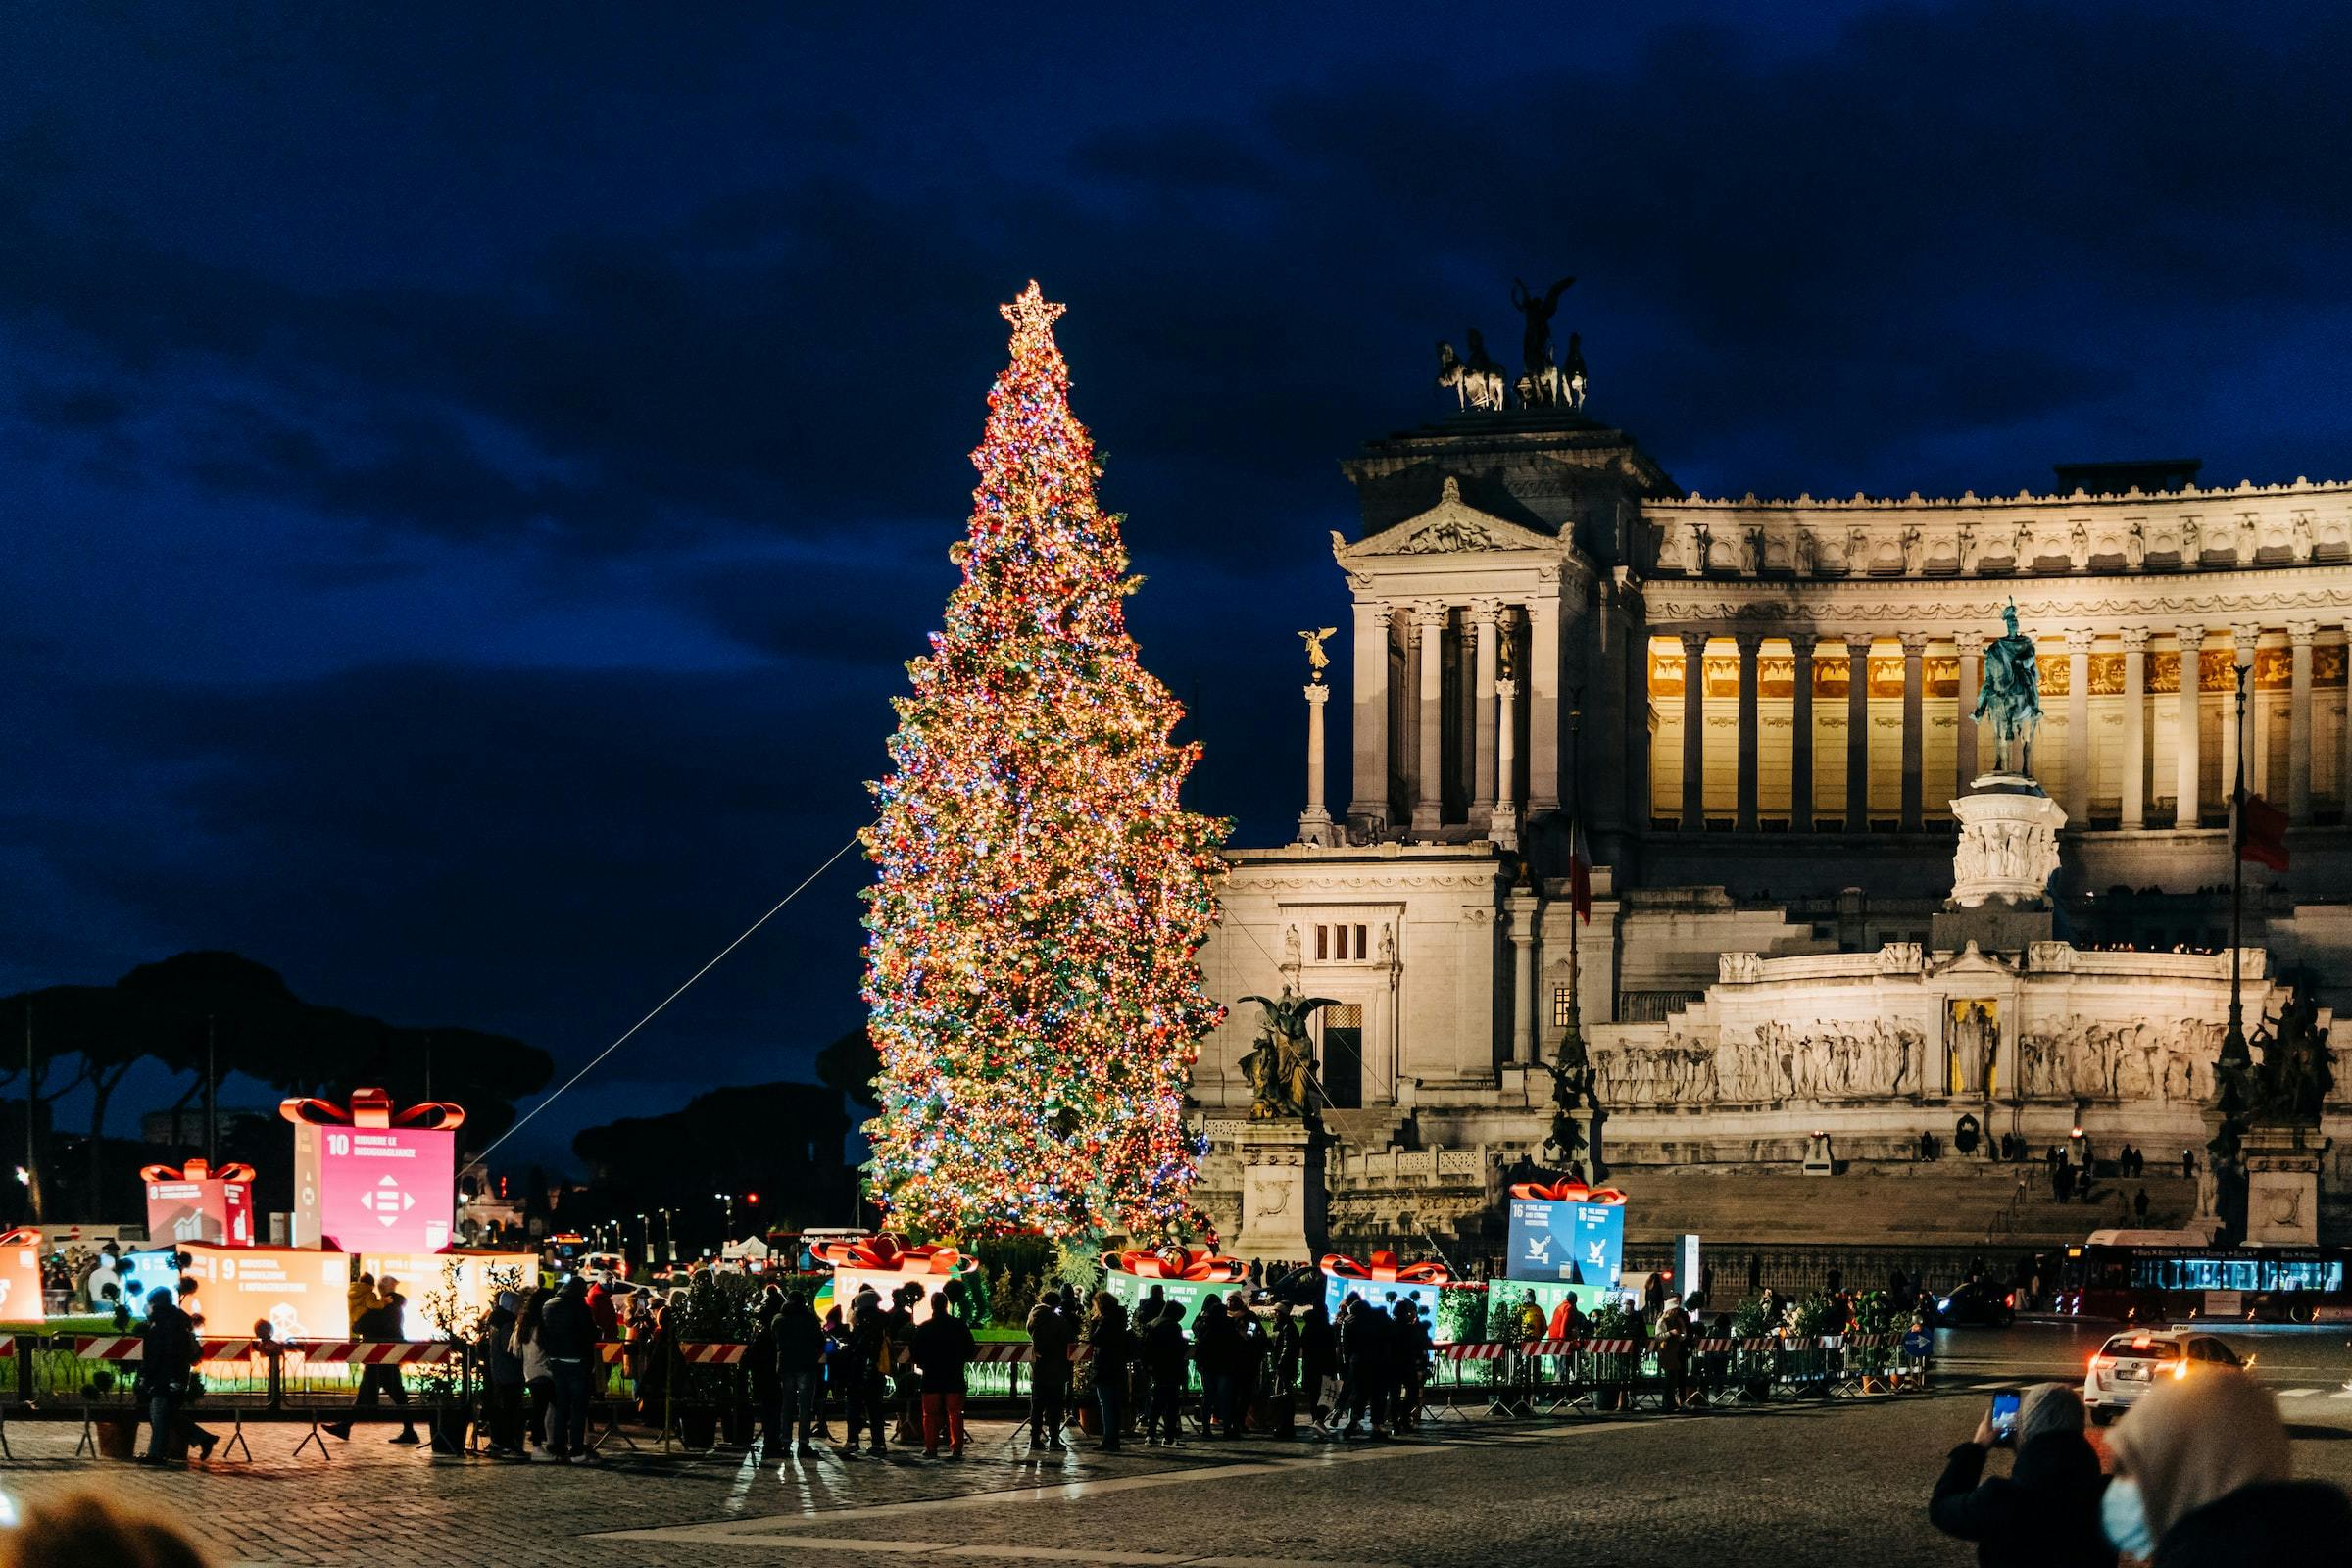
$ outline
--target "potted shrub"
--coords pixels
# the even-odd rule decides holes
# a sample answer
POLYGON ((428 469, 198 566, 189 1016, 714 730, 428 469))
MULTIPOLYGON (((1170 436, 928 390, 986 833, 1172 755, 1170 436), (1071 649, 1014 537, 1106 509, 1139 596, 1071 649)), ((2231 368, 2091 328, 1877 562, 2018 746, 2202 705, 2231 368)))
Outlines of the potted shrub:
MULTIPOLYGON (((748 1274, 706 1270, 694 1276, 683 1298, 673 1307, 670 1319, 676 1344, 747 1344, 752 1337, 760 1283, 748 1274)), ((688 1448, 709 1448, 716 1443, 723 1411, 737 1410, 747 1434, 750 1414, 744 1396, 744 1375, 740 1366, 679 1362, 673 1370, 673 1396, 681 1440, 688 1448)))
POLYGON ((108 1400, 108 1410, 92 1413, 91 1418, 99 1457, 126 1460, 134 1457, 139 1421, 137 1406, 117 1406, 107 1397, 114 1393, 118 1381, 113 1370, 102 1367, 92 1372, 84 1387, 85 1399, 92 1402, 108 1400))
MULTIPOLYGON (((1892 1302, 1885 1291, 1870 1291, 1861 1294, 1854 1301, 1850 1334, 1865 1339, 1879 1339, 1892 1334, 1896 1326, 1892 1302)), ((1887 1345, 1867 1343, 1848 1347, 1849 1365, 1860 1372, 1863 1391, 1874 1392, 1891 1387, 1892 1348, 1887 1345)))
MULTIPOLYGON (((1760 1401, 1768 1397, 1772 1374, 1771 1351, 1750 1350, 1742 1344, 1733 1351, 1733 1377, 1743 1400, 1760 1401)), ((1779 1326, 1772 1320, 1766 1297, 1760 1292, 1742 1299, 1732 1314, 1731 1331, 1734 1340, 1742 1342, 1771 1336, 1779 1326)))
MULTIPOLYGON (((1640 1376, 1641 1363, 1639 1354, 1613 1353, 1589 1356, 1595 1387, 1596 1407, 1605 1411, 1621 1410, 1629 1406, 1632 1385, 1640 1376)), ((1610 1300, 1599 1306, 1589 1316, 1587 1338, 1595 1341, 1630 1339, 1640 1332, 1642 1326, 1636 1310, 1620 1301, 1610 1300)))
POLYGON ((445 1260, 440 1287, 425 1294, 422 1304, 432 1343, 461 1347, 459 1357, 421 1364, 418 1387, 427 1410, 426 1419, 431 1451, 437 1454, 456 1454, 464 1452, 470 1425, 470 1413, 466 1404, 466 1339, 472 1325, 466 1320, 460 1298, 460 1259, 453 1257, 445 1260))

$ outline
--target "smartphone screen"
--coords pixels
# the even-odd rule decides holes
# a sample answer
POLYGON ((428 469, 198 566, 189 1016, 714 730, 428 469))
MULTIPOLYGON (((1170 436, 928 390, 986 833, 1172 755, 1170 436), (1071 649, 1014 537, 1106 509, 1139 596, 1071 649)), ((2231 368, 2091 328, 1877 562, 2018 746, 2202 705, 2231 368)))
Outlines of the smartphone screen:
POLYGON ((2014 1442, 2022 1398, 2020 1392, 2008 1391, 1994 1395, 1991 1406, 1990 1419, 1996 1444, 2005 1446, 2014 1442))

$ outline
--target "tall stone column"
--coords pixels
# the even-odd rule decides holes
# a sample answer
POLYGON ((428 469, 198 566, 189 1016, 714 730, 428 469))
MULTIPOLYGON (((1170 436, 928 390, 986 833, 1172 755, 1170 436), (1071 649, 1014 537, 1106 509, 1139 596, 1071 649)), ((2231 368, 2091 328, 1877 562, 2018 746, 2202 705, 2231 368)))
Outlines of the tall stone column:
POLYGON ((1389 687, 1391 641, 1390 606, 1384 601, 1358 599, 1353 607, 1352 794, 1348 815, 1386 828, 1391 811, 1390 704, 1389 687))
POLYGON ((2071 825, 2079 830, 2088 827, 2090 786, 2089 657, 2093 634, 2088 628, 2071 628, 2066 633, 2069 674, 2066 800, 2062 803, 2071 825))
POLYGON ((1513 961, 1513 999, 1512 1060, 1516 1065, 1532 1065, 1535 1061, 1535 993, 1537 898, 1531 890, 1520 888, 1512 890, 1506 902, 1513 961))
POLYGON ((1865 634, 1848 634, 1845 639, 1849 661, 1849 680, 1847 741, 1847 798, 1845 830, 1850 833, 1867 833, 1870 826, 1868 668, 1871 638, 1865 634))
POLYGON ((1904 677, 1900 825, 1904 832, 1920 832, 1924 826, 1924 654, 1928 639, 1924 632, 1901 633, 1904 677))
POLYGON ((1490 816, 1489 837, 1499 847, 1510 850, 1517 848, 1516 762, 1515 737, 1517 682, 1512 678, 1497 679, 1497 716, 1495 742, 1498 797, 1490 816))
POLYGON ((2288 623, 2291 652, 2291 673, 2288 750, 2288 789, 2290 821, 2296 826, 2308 826, 2312 815, 2312 786, 2313 717, 2312 710, 2313 645, 2317 630, 2316 622, 2301 621, 2288 623))
POLYGON ((1414 768, 1411 830, 1419 838, 1436 834, 1442 825, 1444 764, 1442 710, 1442 639, 1447 616, 1445 607, 1426 603, 1415 606, 1414 622, 1419 638, 1418 746, 1414 768))
POLYGON ((1814 808, 1814 746, 1812 701, 1812 662, 1816 639, 1813 633, 1799 631, 1789 635, 1793 657, 1792 684, 1789 831, 1793 834, 1811 831, 1814 808))
POLYGON ((1495 708, 1496 696, 1499 602, 1483 598, 1472 603, 1471 619, 1476 638, 1476 698, 1472 730, 1474 736, 1473 821, 1485 820, 1492 815, 1496 797, 1495 708))
POLYGON ((2176 756, 2176 827, 2183 829, 2198 827, 2200 820, 2200 668, 2204 628, 2200 625, 2181 625, 2177 630, 2180 651, 2176 756))
POLYGON ((1299 843, 1327 845, 1335 842, 1333 823, 1326 806, 1325 709, 1330 693, 1328 687, 1320 683, 1310 683, 1303 688, 1308 712, 1306 773, 1306 804, 1299 819, 1299 843))
POLYGON ((1955 637, 1959 662, 1958 690, 1956 695, 1955 798, 1965 796, 1982 770, 1979 753, 1978 724, 1974 710, 1981 695, 1982 675, 1981 660, 1984 639, 1983 632, 1962 632, 1955 637))
POLYGON ((1556 568, 1539 569, 1539 592, 1526 607, 1529 619, 1528 668, 1523 674, 1530 700, 1529 732, 1527 739, 1529 782, 1525 812, 1530 819, 1539 812, 1556 810, 1560 805, 1559 773, 1561 760, 1560 691, 1562 672, 1560 611, 1560 574, 1556 568))
POLYGON ((1680 635, 1686 656, 1684 717, 1681 831, 1688 834, 1704 832, 1704 655, 1708 637, 1702 632, 1685 632, 1680 635))
POLYGON ((1754 833, 1758 827, 1759 757, 1760 724, 1758 709, 1758 655, 1762 634, 1749 631, 1736 634, 1739 663, 1736 826, 1741 833, 1754 833))
POLYGON ((2342 628, 2347 639, 2345 652, 2347 664, 2346 707, 2340 739, 2342 753, 2337 773, 2338 798, 2343 811, 2342 821, 2352 825, 2352 621, 2342 628))
POLYGON ((2144 804, 2146 771, 2146 715, 2145 652, 2150 633, 2142 626, 2123 630, 2124 664, 2123 756, 2121 765, 2121 828, 2133 832, 2144 828, 2144 804))

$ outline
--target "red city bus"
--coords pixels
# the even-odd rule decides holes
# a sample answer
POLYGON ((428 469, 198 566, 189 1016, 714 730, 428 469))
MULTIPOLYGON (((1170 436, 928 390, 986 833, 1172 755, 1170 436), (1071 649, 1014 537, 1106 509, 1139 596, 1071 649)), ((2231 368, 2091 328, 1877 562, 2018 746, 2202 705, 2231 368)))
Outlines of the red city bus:
POLYGON ((2293 1322, 2352 1320, 2352 1292, 2346 1285, 2347 1249, 2329 1247, 2216 1247, 2186 1232, 2099 1230, 2066 1251, 2055 1307, 2061 1314, 2153 1325, 2179 1321, 2293 1322))

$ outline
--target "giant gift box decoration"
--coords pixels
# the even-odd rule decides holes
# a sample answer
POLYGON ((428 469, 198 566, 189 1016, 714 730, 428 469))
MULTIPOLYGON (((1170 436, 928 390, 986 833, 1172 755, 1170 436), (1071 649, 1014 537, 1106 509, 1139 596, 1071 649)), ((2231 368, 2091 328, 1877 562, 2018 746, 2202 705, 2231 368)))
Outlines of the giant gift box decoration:
POLYGON ((206 1333, 239 1338, 249 1334, 258 1322, 267 1321, 280 1340, 343 1340, 350 1332, 347 1293, 352 1276, 347 1252, 307 1249, 250 1248, 188 1244, 178 1250, 188 1259, 184 1278, 195 1288, 181 1304, 201 1316, 206 1333))
POLYGON ((40 1261, 43 1238, 39 1229, 27 1227, 0 1236, 0 1322, 40 1324, 44 1319, 40 1261))
POLYGON ((1210 1296, 1221 1296, 1245 1278, 1248 1266, 1240 1259, 1217 1254, 1213 1249, 1172 1245, 1155 1249, 1132 1249, 1104 1254, 1104 1289, 1132 1312, 1157 1287, 1164 1301, 1173 1306, 1188 1334, 1201 1302, 1210 1296))
POLYGON ((1613 1287, 1620 1283, 1624 1243, 1626 1194, 1613 1188, 1590 1188, 1570 1178, 1554 1184, 1516 1183, 1509 1190, 1507 1274, 1511 1279, 1613 1287))
POLYGON ((1413 1299, 1425 1320, 1436 1325, 1441 1291, 1451 1282, 1450 1271, 1441 1262, 1400 1263, 1394 1251, 1374 1250, 1363 1263, 1344 1253, 1326 1253, 1319 1262, 1325 1278, 1325 1309, 1335 1322, 1348 1295, 1360 1296, 1373 1306, 1385 1306, 1391 1297, 1413 1299))
POLYGON ((810 1250, 817 1260, 834 1269, 830 1294, 819 1293, 818 1307, 821 1312, 836 1304, 846 1313, 861 1286, 871 1285, 887 1311, 894 1292, 912 1282, 923 1287, 922 1299, 908 1303, 911 1315, 918 1324, 931 1314, 931 1297, 948 1283, 978 1273, 979 1261, 946 1245, 903 1245, 897 1238, 886 1235, 853 1240, 817 1242, 810 1250))
POLYGON ((360 1253, 359 1270, 381 1282, 388 1277, 397 1280, 399 1292, 406 1301, 402 1339, 424 1340, 434 1338, 429 1317, 430 1298, 448 1288, 450 1268, 455 1265, 455 1317, 460 1323, 471 1324, 489 1312, 499 1290, 516 1290, 538 1285, 541 1263, 538 1254, 482 1250, 453 1250, 434 1254, 369 1250, 360 1253))
POLYGON ((202 1158, 189 1158, 181 1168, 159 1164, 143 1167, 140 1174, 146 1186, 149 1240, 160 1244, 197 1242, 248 1247, 254 1243, 251 1192, 256 1172, 250 1164, 232 1163, 214 1169, 202 1158))
POLYGON ((279 1111, 295 1128, 295 1242, 299 1246, 434 1252, 450 1245, 455 1205, 455 1129, 465 1121, 463 1108, 447 1102, 422 1102, 395 1112, 393 1100, 378 1088, 356 1090, 347 1107, 318 1099, 288 1099, 279 1111))

